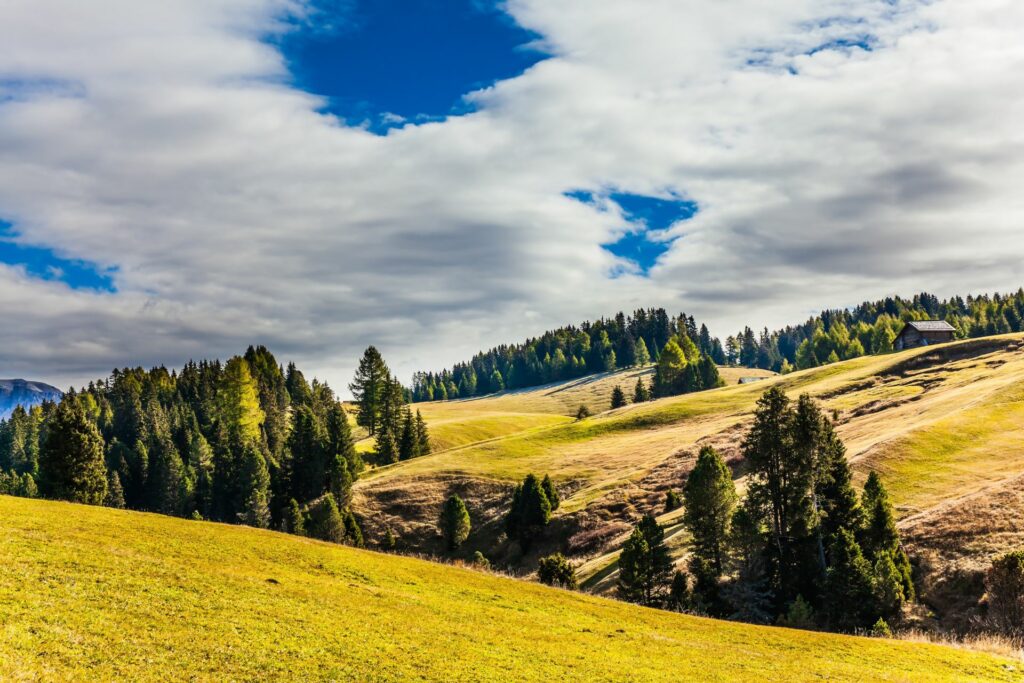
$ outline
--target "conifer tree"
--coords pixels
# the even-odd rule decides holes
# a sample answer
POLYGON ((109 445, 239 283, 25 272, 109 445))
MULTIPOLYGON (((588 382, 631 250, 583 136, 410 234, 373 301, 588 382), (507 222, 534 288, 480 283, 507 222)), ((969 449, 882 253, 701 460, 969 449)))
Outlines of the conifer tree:
POLYGON ((673 339, 668 342, 661 352, 656 365, 652 389, 653 396, 658 398, 672 395, 679 392, 678 390, 681 385, 684 372, 688 364, 684 354, 678 343, 673 339))
POLYGON ((685 509, 683 521, 693 538, 693 554, 708 564, 717 579, 724 570, 728 536, 737 497, 731 473, 721 456, 709 445, 701 449, 696 463, 687 480, 684 490, 685 509))
POLYGON ((513 493, 510 509, 505 519, 505 530, 509 538, 517 540, 524 551, 528 549, 534 539, 541 534, 545 526, 549 523, 551 515, 551 504, 544 491, 542 484, 534 474, 528 474, 522 484, 516 486, 513 493))
POLYGON ((851 533, 842 529, 834 540, 830 553, 832 564, 828 571, 826 607, 830 618, 830 625, 834 628, 847 631, 868 626, 876 619, 871 567, 851 533))
POLYGON ((296 500, 292 498, 289 503, 284 515, 283 528, 285 532, 301 536, 304 536, 306 532, 305 527, 305 520, 301 510, 296 500))
POLYGON ((125 508, 125 501, 119 475, 114 471, 107 471, 108 480, 107 493, 103 504, 108 507, 121 509, 125 508))
POLYGON ((613 389, 611 396, 611 409, 615 409, 623 407, 627 405, 626 397, 620 385, 616 385, 613 389))
POLYGON ((369 346, 365 351, 349 388, 358 405, 357 424, 366 428, 371 437, 377 434, 383 407, 382 403, 387 399, 386 392, 390 383, 390 373, 379 351, 373 346, 369 346))
POLYGON ((359 548, 364 547, 364 538, 361 529, 355 516, 350 508, 346 508, 344 516, 345 542, 350 545, 359 548))
POLYGON ((421 412, 417 409, 416 416, 416 428, 417 448, 419 455, 425 455, 431 453, 431 447, 428 429, 425 421, 422 416, 421 412))
POLYGON ((377 434, 376 445, 376 452, 379 462, 383 464, 392 464, 399 461, 399 455, 398 448, 394 441, 391 431, 386 429, 380 429, 377 434))
POLYGON ((402 422, 401 433, 398 445, 399 457, 400 460, 407 460, 419 456, 419 443, 416 431, 416 423, 411 411, 407 408, 404 412, 402 422))
POLYGON ((907 600, 913 600, 915 596, 911 565, 901 543, 896 525, 894 510, 879 476, 872 470, 866 482, 862 499, 862 507, 864 511, 864 526, 862 534, 862 546, 869 560, 877 562, 883 555, 888 555, 899 572, 902 579, 903 592, 907 600))
POLYGON ((646 515, 639 522, 620 553, 617 587, 620 595, 625 600, 649 606, 655 606, 660 604, 668 587, 673 568, 669 554, 664 542, 664 532, 652 515, 646 515))
POLYGON ((541 487, 549 503, 552 512, 558 509, 560 505, 560 498, 554 485, 549 475, 545 474, 545 475, 541 483, 541 487))
POLYGON ((310 517, 308 527, 309 534, 318 539, 342 544, 346 538, 346 520, 342 515, 333 496, 327 493, 310 507, 310 517))
POLYGON ((107 492, 107 479, 103 453, 103 440, 95 425, 88 420, 83 410, 73 395, 68 395, 62 400, 49 422, 46 437, 40 453, 40 474, 43 494, 47 497, 95 505, 103 504, 107 492))
POLYGON ((651 361, 651 356, 646 343, 642 336, 636 341, 635 356, 635 365, 641 367, 648 365, 651 361))
POLYGON ((252 377, 248 364, 243 357, 237 356, 229 360, 225 366, 220 386, 217 393, 218 401, 218 415, 228 431, 229 436, 244 444, 258 443, 261 438, 260 428, 264 420, 264 414, 260 406, 256 384, 252 377))
POLYGON ((442 509, 439 525, 448 550, 456 550, 468 537, 471 530, 471 521, 467 508, 460 497, 453 493, 446 501, 442 509))
POLYGON ((651 394, 650 390, 644 382, 642 377, 638 377, 637 380, 634 391, 633 400, 634 403, 642 403, 651 400, 651 394))
POLYGON ((243 503, 238 516, 242 523, 253 527, 266 528, 270 525, 270 495, 269 491, 270 479, 265 459, 263 455, 255 444, 249 444, 243 448, 239 479, 241 499, 243 503))

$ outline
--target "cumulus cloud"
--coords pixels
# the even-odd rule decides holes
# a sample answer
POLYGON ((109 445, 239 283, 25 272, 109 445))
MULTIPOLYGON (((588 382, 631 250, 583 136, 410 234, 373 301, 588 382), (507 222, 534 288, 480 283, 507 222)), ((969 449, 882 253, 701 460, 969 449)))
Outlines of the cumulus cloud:
POLYGON ((0 374, 76 383, 122 364, 179 364, 190 357, 225 356, 260 342, 343 388, 362 346, 375 342, 404 376, 555 325, 642 305, 663 305, 704 317, 723 336, 740 324, 775 325, 798 320, 817 307, 848 305, 869 297, 927 289, 946 294, 1020 285, 1024 92, 1018 76, 1024 63, 1024 7, 1006 0, 866 1, 651 0, 599 3, 582 0, 510 0, 505 7, 517 22, 537 33, 551 56, 517 77, 470 95, 477 111, 376 136, 323 113, 321 99, 292 87, 284 60, 269 37, 317 14, 299 0, 184 0, 180 2, 11 0, 0 7, 0 218, 10 221, 26 243, 50 246, 63 256, 115 268, 116 294, 75 291, 0 263, 0 374), (669 230, 672 246, 646 278, 636 274, 599 246, 630 228, 620 213, 599 211, 562 194, 580 188, 690 198, 701 212, 669 230))

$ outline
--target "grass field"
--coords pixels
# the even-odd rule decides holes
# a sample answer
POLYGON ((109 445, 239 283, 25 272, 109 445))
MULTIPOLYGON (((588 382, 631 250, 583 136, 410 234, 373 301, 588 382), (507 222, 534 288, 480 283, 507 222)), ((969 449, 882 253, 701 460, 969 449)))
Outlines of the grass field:
POLYGON ((1019 681, 1024 674, 1019 661, 939 646, 760 627, 683 616, 425 561, 350 549, 265 531, 70 504, 0 497, 0 680, 343 680, 376 681, 436 680, 681 681, 1019 681))
MULTIPOLYGON (((442 499, 456 487, 474 513, 493 521, 506 501, 494 487, 508 487, 528 473, 550 474, 563 491, 563 504, 556 517, 563 520, 565 537, 601 524, 621 527, 646 511, 653 511, 671 528, 679 514, 662 515, 660 505, 668 488, 680 488, 701 444, 714 444, 742 473, 740 443, 758 397, 773 383, 782 386, 792 398, 808 392, 836 414, 838 427, 859 481, 872 469, 881 473, 902 518, 919 518, 1024 476, 1024 336, 1007 335, 849 361, 738 386, 739 376, 764 375, 761 371, 730 371, 728 387, 604 412, 582 421, 571 420, 558 410, 609 394, 613 385, 631 386, 638 373, 629 371, 474 400, 420 405, 429 423, 443 431, 443 440, 456 445, 419 459, 370 471, 356 485, 356 507, 366 513, 373 538, 375 518, 393 519, 415 548, 434 552, 429 540, 442 499), (414 497, 418 505, 389 515, 391 505, 414 497), (481 420, 490 421, 487 429, 477 429, 481 420)), ((590 586, 611 586, 617 546, 627 535, 623 526, 592 548, 559 547, 573 554, 590 586)), ((497 528, 493 523, 470 539, 470 546, 486 552, 495 545, 497 528)), ((685 538, 675 537, 680 556, 685 553, 685 538)))

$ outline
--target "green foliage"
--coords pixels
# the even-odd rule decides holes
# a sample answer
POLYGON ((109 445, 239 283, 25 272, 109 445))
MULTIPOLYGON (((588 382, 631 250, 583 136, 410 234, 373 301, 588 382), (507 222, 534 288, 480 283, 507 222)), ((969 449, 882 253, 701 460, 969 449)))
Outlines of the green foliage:
POLYGON ((673 566, 667 549, 664 543, 664 532, 653 516, 647 515, 641 519, 624 545, 620 554, 617 587, 619 595, 625 600, 649 606, 657 606, 665 599, 673 566))
POLYGON ((541 483, 534 474, 528 474, 522 484, 515 486, 510 507, 505 519, 505 531, 509 538, 517 540, 524 551, 528 549, 534 539, 539 536, 550 521, 552 507, 541 483))
POLYGON ((695 556, 709 565, 715 577, 720 576, 724 570, 728 534, 737 498, 731 472, 719 454, 711 446, 705 446, 701 450, 694 468, 689 475, 684 488, 685 510, 683 520, 693 539, 693 552, 695 556))
POLYGON ((283 524, 283 529, 285 532, 301 536, 306 535, 306 523, 305 518, 296 500, 292 498, 289 503, 284 515, 283 524))
POLYGON ((679 508, 683 503, 682 497, 674 490, 670 490, 666 493, 665 504, 665 512, 670 512, 679 508))
POLYGON ((887 622, 883 618, 879 617, 877 621, 872 625, 870 632, 870 637, 883 638, 892 638, 892 632, 887 622))
POLYGON ((985 577, 988 625, 996 631, 1015 638, 1024 637, 1024 549, 1002 555, 994 560, 985 577))
POLYGON ((591 416, 590 410, 585 404, 581 404, 578 408, 576 414, 576 420, 583 420, 591 416))
POLYGON ((120 480, 120 476, 114 471, 107 471, 108 483, 106 497, 104 501, 105 506, 120 509, 125 508, 125 502, 123 490, 120 480))
POLYGON ((471 521, 467 508, 460 497, 454 494, 445 501, 440 517, 439 526, 445 541, 448 550, 456 550, 468 537, 471 530, 471 521))
POLYGON ((784 615, 779 618, 778 625, 786 627, 807 630, 814 630, 816 627, 816 618, 812 606, 804 599, 802 595, 798 595, 796 599, 792 602, 784 615))
POLYGON ((865 628, 875 619, 872 569, 852 534, 846 530, 841 530, 834 540, 829 554, 832 563, 828 570, 826 589, 826 604, 831 627, 836 629, 851 631, 858 628, 865 628))
POLYGON ((558 586, 568 589, 576 589, 578 585, 575 569, 561 553, 555 553, 539 560, 538 569, 538 577, 541 582, 547 585, 558 586))
POLYGON ((671 582, 666 608, 673 611, 682 612, 691 609, 692 605, 692 596, 690 592, 688 577, 683 571, 676 571, 671 582))
POLYGON ((541 483, 541 487, 549 503, 552 512, 558 509, 561 501, 556 489, 549 475, 545 474, 545 475, 541 483))
POLYGON ((651 391, 645 382, 644 382, 642 377, 638 377, 634 390, 633 397, 633 402, 638 404, 646 402, 651 400, 651 391))
POLYGON ((40 453, 40 473, 42 493, 48 497, 96 505, 103 504, 107 491, 107 480, 103 452, 103 440, 95 425, 88 420, 84 411, 72 395, 68 395, 61 402, 47 427, 45 440, 40 453))
POLYGON ((612 410, 623 407, 628 404, 625 394, 620 385, 616 385, 612 391, 610 405, 612 410))
POLYGON ((863 549, 870 560, 875 561, 886 555, 890 557, 900 575, 904 595, 907 600, 914 600, 915 593, 910 562, 901 544, 895 518, 895 512, 880 478, 876 472, 871 471, 865 484, 861 505, 864 511, 864 526, 861 533, 863 549))
POLYGON ((223 375, 217 392, 218 416, 231 438, 243 444, 257 444, 261 438, 260 428, 263 423, 265 415, 260 405, 257 387, 245 358, 237 356, 230 359, 224 367, 223 375))
POLYGON ((346 540, 346 520, 342 515, 333 496, 328 493, 310 506, 309 513, 308 532, 312 537, 331 542, 342 543, 346 540))
POLYGON ((651 362, 651 356, 645 340, 641 337, 635 342, 635 364, 640 367, 643 367, 647 365, 651 362))
POLYGON ((358 406, 357 424, 366 428, 371 436, 376 435, 387 398, 386 394, 390 377, 390 372, 380 353, 373 345, 365 350, 349 388, 358 406))
POLYGON ((489 570, 491 566, 490 562, 487 558, 480 550, 474 551, 473 564, 480 569, 489 570))

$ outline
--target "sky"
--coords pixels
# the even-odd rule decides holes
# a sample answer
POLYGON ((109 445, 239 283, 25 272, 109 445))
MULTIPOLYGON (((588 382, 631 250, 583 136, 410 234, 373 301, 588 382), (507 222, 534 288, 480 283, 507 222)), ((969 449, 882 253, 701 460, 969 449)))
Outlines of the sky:
POLYGON ((1024 3, 1005 0, 429 0, 4 0, 0 10, 0 377, 25 377, 64 386, 107 375, 114 366, 179 366, 190 358, 228 357, 260 342, 342 392, 365 345, 376 344, 403 381, 419 369, 438 369, 496 344, 517 341, 556 326, 650 305, 691 313, 723 337, 746 325, 776 327, 801 321, 817 310, 928 290, 941 296, 1016 289, 1024 283, 1024 40, 1024 3))

